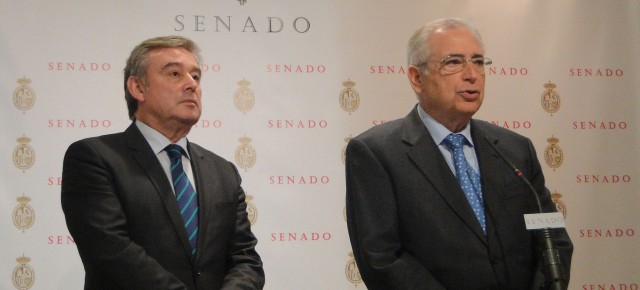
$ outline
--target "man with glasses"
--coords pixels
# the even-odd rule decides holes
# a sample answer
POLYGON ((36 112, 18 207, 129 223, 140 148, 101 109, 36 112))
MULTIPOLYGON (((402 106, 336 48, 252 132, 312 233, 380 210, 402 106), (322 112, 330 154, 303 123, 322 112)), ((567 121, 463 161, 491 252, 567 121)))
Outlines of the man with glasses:
MULTIPOLYGON (((383 289, 539 289, 545 285, 545 279, 536 238, 525 226, 523 214, 537 213, 537 205, 532 191, 519 179, 491 146, 495 146, 517 165, 536 190, 544 211, 555 211, 533 145, 528 138, 472 117, 479 109, 484 97, 485 69, 492 61, 485 57, 482 39, 474 27, 460 19, 443 19, 426 24, 414 33, 408 44, 408 78, 419 102, 405 118, 374 127, 349 142, 346 155, 347 209, 348 229, 357 264, 368 290, 383 289)), ((554 230, 556 247, 559 251, 564 278, 568 281, 573 246, 565 230, 554 230)))

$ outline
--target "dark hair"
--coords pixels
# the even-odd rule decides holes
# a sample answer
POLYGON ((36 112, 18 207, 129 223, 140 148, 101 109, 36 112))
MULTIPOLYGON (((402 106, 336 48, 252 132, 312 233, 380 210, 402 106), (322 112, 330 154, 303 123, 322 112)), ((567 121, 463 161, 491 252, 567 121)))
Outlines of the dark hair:
POLYGON ((127 82, 130 76, 136 77, 146 84, 146 73, 149 62, 147 55, 152 50, 167 48, 183 48, 192 53, 196 57, 196 61, 200 64, 201 58, 198 46, 190 39, 180 36, 165 36, 148 39, 137 45, 132 51, 126 63, 124 71, 124 81, 125 99, 127 103, 129 118, 134 121, 138 105, 137 100, 133 98, 127 87, 127 82))

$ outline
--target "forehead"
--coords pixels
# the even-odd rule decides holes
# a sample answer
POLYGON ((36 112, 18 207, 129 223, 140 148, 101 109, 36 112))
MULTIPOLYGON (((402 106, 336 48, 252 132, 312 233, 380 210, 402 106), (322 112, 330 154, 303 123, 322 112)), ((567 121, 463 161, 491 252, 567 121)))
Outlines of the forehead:
POLYGON ((484 53, 481 48, 474 34, 465 28, 455 28, 437 32, 432 35, 428 42, 434 57, 443 57, 452 54, 462 54, 466 56, 477 55, 481 55, 484 53))
POLYGON ((168 64, 172 63, 179 64, 187 66, 193 66, 197 67, 197 61, 195 55, 184 48, 180 47, 173 47, 169 48, 164 48, 154 49, 148 52, 147 57, 149 63, 149 67, 163 67, 168 64))

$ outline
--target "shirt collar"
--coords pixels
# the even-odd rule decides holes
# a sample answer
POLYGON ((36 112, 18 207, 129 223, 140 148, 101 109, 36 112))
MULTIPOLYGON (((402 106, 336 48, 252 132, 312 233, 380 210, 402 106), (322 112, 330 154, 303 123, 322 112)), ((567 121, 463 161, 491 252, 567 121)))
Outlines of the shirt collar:
MULTIPOLYGON (((435 143, 440 145, 442 142, 448 135, 453 133, 423 110, 424 109, 418 104, 417 109, 418 115, 429 132, 435 143)), ((462 131, 455 133, 464 135, 472 148, 474 145, 471 136, 469 122, 462 131)))
MULTIPOLYGON (((140 131, 151 147, 154 153, 158 154, 164 151, 165 147, 173 143, 163 135, 140 120, 136 120, 135 123, 137 127, 140 131)), ((190 158, 187 148, 188 141, 186 137, 182 137, 176 144, 182 147, 185 153, 187 158, 190 158)))

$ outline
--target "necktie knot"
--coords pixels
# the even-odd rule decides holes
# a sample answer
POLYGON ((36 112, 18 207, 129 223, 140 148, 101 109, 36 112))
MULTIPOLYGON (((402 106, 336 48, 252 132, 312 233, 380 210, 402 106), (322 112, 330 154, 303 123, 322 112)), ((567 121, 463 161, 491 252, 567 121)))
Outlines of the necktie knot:
POLYGON ((452 134, 454 133, 447 135, 443 142, 449 149, 453 150, 463 148, 464 145, 466 140, 465 136, 460 134, 452 134))
POLYGON ((182 155, 183 155, 184 151, 181 146, 180 146, 176 144, 171 144, 166 147, 165 146, 165 151, 166 151, 170 159, 170 160, 181 159, 182 155))

